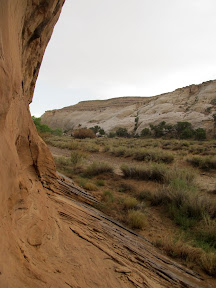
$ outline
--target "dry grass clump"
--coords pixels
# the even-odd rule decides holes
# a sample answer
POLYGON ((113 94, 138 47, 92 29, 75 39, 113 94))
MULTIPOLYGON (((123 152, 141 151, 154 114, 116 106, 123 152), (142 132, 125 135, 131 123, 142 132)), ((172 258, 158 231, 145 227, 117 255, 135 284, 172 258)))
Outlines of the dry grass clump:
POLYGON ((191 182, 192 182, 194 178, 194 174, 192 171, 188 170, 181 169, 174 167, 170 167, 164 164, 160 164, 154 163, 154 164, 135 166, 121 165, 121 169, 125 178, 129 178, 141 180, 152 181, 162 183, 169 183, 174 179, 176 178, 184 180, 186 183, 191 182))
POLYGON ((99 162, 101 163, 94 162, 85 169, 85 172, 84 172, 87 177, 91 177, 106 173, 113 173, 113 167, 112 167, 107 163, 99 162))
POLYGON ((208 274, 212 276, 216 276, 216 254, 212 252, 206 252, 199 248, 194 247, 182 240, 175 241, 169 238, 170 237, 166 237, 155 241, 155 246, 162 249, 169 256, 173 258, 177 258, 183 260, 187 263, 195 263, 204 271, 208 274))
POLYGON ((174 157, 172 154, 164 152, 165 151, 159 150, 139 149, 134 154, 133 159, 140 161, 150 161, 160 163, 160 162, 167 163, 171 163, 174 161, 174 157))
POLYGON ((200 265, 203 270, 209 275, 212 276, 216 276, 216 254, 212 252, 208 253, 203 253, 200 259, 200 265))
POLYGON ((142 229, 142 228, 147 226, 147 220, 146 216, 143 212, 136 210, 129 210, 128 213, 127 221, 129 226, 134 229, 142 229))
POLYGON ((133 166, 123 165, 122 164, 121 169, 125 178, 130 178, 140 180, 153 181, 162 183, 166 182, 167 167, 163 165, 155 164, 156 165, 140 166, 133 166))
POLYGON ((123 146, 118 146, 120 147, 114 147, 110 150, 110 154, 115 156, 116 157, 124 157, 126 153, 127 148, 123 146))
POLYGON ((90 182, 86 182, 83 186, 83 188, 89 191, 97 191, 98 189, 98 187, 94 184, 90 182))
POLYGON ((100 152, 99 151, 99 147, 100 149, 99 145, 93 144, 94 143, 86 145, 84 149, 85 149, 85 151, 92 153, 100 152))
POLYGON ((195 156, 186 160, 192 165, 192 166, 197 167, 204 170, 209 170, 216 169, 216 158, 214 157, 210 157, 212 158, 206 157, 195 156))
POLYGON ((177 258, 190 262, 198 262, 202 254, 202 249, 193 247, 190 245, 185 243, 185 241, 179 240, 175 241, 169 237, 166 237, 155 241, 154 243, 156 247, 161 248, 165 251, 167 255, 173 258, 177 258))
POLYGON ((138 202, 136 198, 132 197, 128 197, 124 199, 123 203, 124 209, 128 210, 130 209, 134 209, 138 204, 138 202))
POLYGON ((133 157, 134 160, 141 161, 146 161, 146 162, 150 161, 159 163, 163 162, 164 163, 172 163, 174 159, 174 156, 171 154, 158 149, 154 150, 153 149, 139 148, 135 149, 134 145, 130 145, 131 147, 129 148, 122 145, 121 146, 113 147, 110 151, 111 154, 117 157, 133 157))
POLYGON ((216 249, 216 218, 212 219, 209 215, 205 215, 203 218, 203 219, 199 224, 199 225, 195 227, 194 235, 195 237, 197 242, 202 246, 204 245, 204 249, 206 244, 207 243, 210 248, 216 249))

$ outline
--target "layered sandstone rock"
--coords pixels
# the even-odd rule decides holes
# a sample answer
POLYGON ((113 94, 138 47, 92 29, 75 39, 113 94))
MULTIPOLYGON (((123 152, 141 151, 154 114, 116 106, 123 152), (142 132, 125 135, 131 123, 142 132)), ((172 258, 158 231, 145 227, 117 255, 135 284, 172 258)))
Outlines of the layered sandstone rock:
POLYGON ((29 108, 35 83, 45 48, 58 18, 64 1, 60 0, 1 0, 0 5, 0 131, 0 261, 0 287, 4 288, 45 287, 55 288, 70 287, 125 287, 207 287, 209 281, 203 281, 201 277, 157 253, 150 243, 131 233, 119 225, 115 225, 103 215, 88 206, 75 201, 73 197, 82 197, 86 203, 94 203, 94 199, 79 189, 57 177, 52 156, 44 143, 39 137, 32 122, 29 108))
POLYGON ((199 85, 192 85, 184 88, 178 89, 173 92, 168 93, 153 97, 124 97, 106 100, 87 101, 81 102, 76 105, 57 110, 47 111, 42 117, 42 122, 49 125, 52 128, 60 128, 67 131, 78 128, 78 126, 87 127, 91 127, 97 125, 101 126, 106 132, 113 131, 120 127, 127 128, 131 133, 135 126, 135 118, 138 117, 138 124, 137 133, 141 132, 144 127, 149 127, 149 124, 157 124, 162 121, 166 121, 167 123, 174 124, 180 121, 184 121, 191 122, 194 128, 205 128, 210 136, 213 135, 214 127, 213 114, 216 113, 216 81, 209 81, 199 85))

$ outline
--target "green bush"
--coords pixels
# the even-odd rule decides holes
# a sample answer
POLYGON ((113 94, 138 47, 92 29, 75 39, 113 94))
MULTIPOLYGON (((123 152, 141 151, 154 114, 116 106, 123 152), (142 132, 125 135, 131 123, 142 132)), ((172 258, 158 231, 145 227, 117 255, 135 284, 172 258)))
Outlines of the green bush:
POLYGON ((142 130, 140 134, 141 137, 144 137, 152 135, 151 134, 151 132, 149 128, 146 128, 142 129, 142 130))
POLYGON ((116 132, 116 135, 119 137, 128 137, 129 135, 129 134, 126 128, 118 128, 116 132))
POLYGON ((114 132, 109 132, 108 137, 109 138, 114 138, 116 135, 116 133, 114 132))

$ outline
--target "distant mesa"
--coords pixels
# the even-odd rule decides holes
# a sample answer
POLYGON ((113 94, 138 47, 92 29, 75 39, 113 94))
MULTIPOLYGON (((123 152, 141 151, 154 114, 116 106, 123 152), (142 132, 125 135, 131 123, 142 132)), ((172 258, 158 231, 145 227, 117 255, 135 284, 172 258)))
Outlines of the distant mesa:
POLYGON ((89 128, 97 124, 107 132, 115 131, 120 127, 127 128, 130 133, 134 128, 134 118, 139 117, 136 133, 139 133, 151 124, 157 124, 163 121, 173 124, 179 121, 186 121, 191 123, 194 128, 204 128, 210 136, 213 134, 214 126, 213 116, 216 111, 216 80, 203 83, 199 85, 192 85, 178 89, 172 92, 152 97, 122 97, 105 100, 101 100, 83 101, 75 105, 67 107, 57 110, 47 111, 42 116, 42 122, 48 125, 53 129, 60 128, 64 131, 70 131, 81 127, 85 127, 89 128))

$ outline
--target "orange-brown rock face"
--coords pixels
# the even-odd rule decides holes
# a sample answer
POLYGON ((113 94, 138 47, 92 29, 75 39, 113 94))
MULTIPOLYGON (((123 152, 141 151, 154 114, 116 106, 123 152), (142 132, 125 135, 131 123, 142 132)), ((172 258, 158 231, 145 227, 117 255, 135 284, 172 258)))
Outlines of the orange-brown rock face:
MULTIPOLYGON (((1 219, 0 234, 0 287, 20 287, 18 277, 14 276, 20 268, 20 258, 22 253, 19 243, 23 241, 23 235, 32 229, 33 235, 37 229, 38 220, 41 216, 42 205, 39 207, 31 207, 32 211, 26 218, 25 224, 20 224, 19 221, 22 217, 25 210, 29 209, 32 204, 28 203, 31 192, 34 186, 34 193, 39 193, 38 190, 42 187, 39 181, 45 181, 45 175, 49 175, 49 177, 55 177, 55 165, 47 147, 39 137, 32 122, 29 110, 29 104, 31 101, 36 80, 44 52, 53 30, 55 24, 60 14, 64 1, 50 0, 1 0, 0 5, 0 124, 0 215, 1 219), (22 236, 19 238, 19 232, 22 236)), ((28 240, 33 243, 40 240, 28 240)))
POLYGON ((73 200, 74 194, 84 198, 87 203, 94 201, 93 197, 81 191, 72 184, 64 182, 57 178, 52 157, 46 146, 37 134, 29 112, 29 106, 44 51, 60 13, 64 0, 0 0, 0 7, 0 179, 0 288, 23 288, 27 287, 36 288, 89 287, 120 288, 145 287, 149 288, 172 287, 208 287, 208 282, 203 280, 196 274, 157 253, 150 243, 131 233, 119 225, 115 225, 111 221, 94 209, 73 200))

